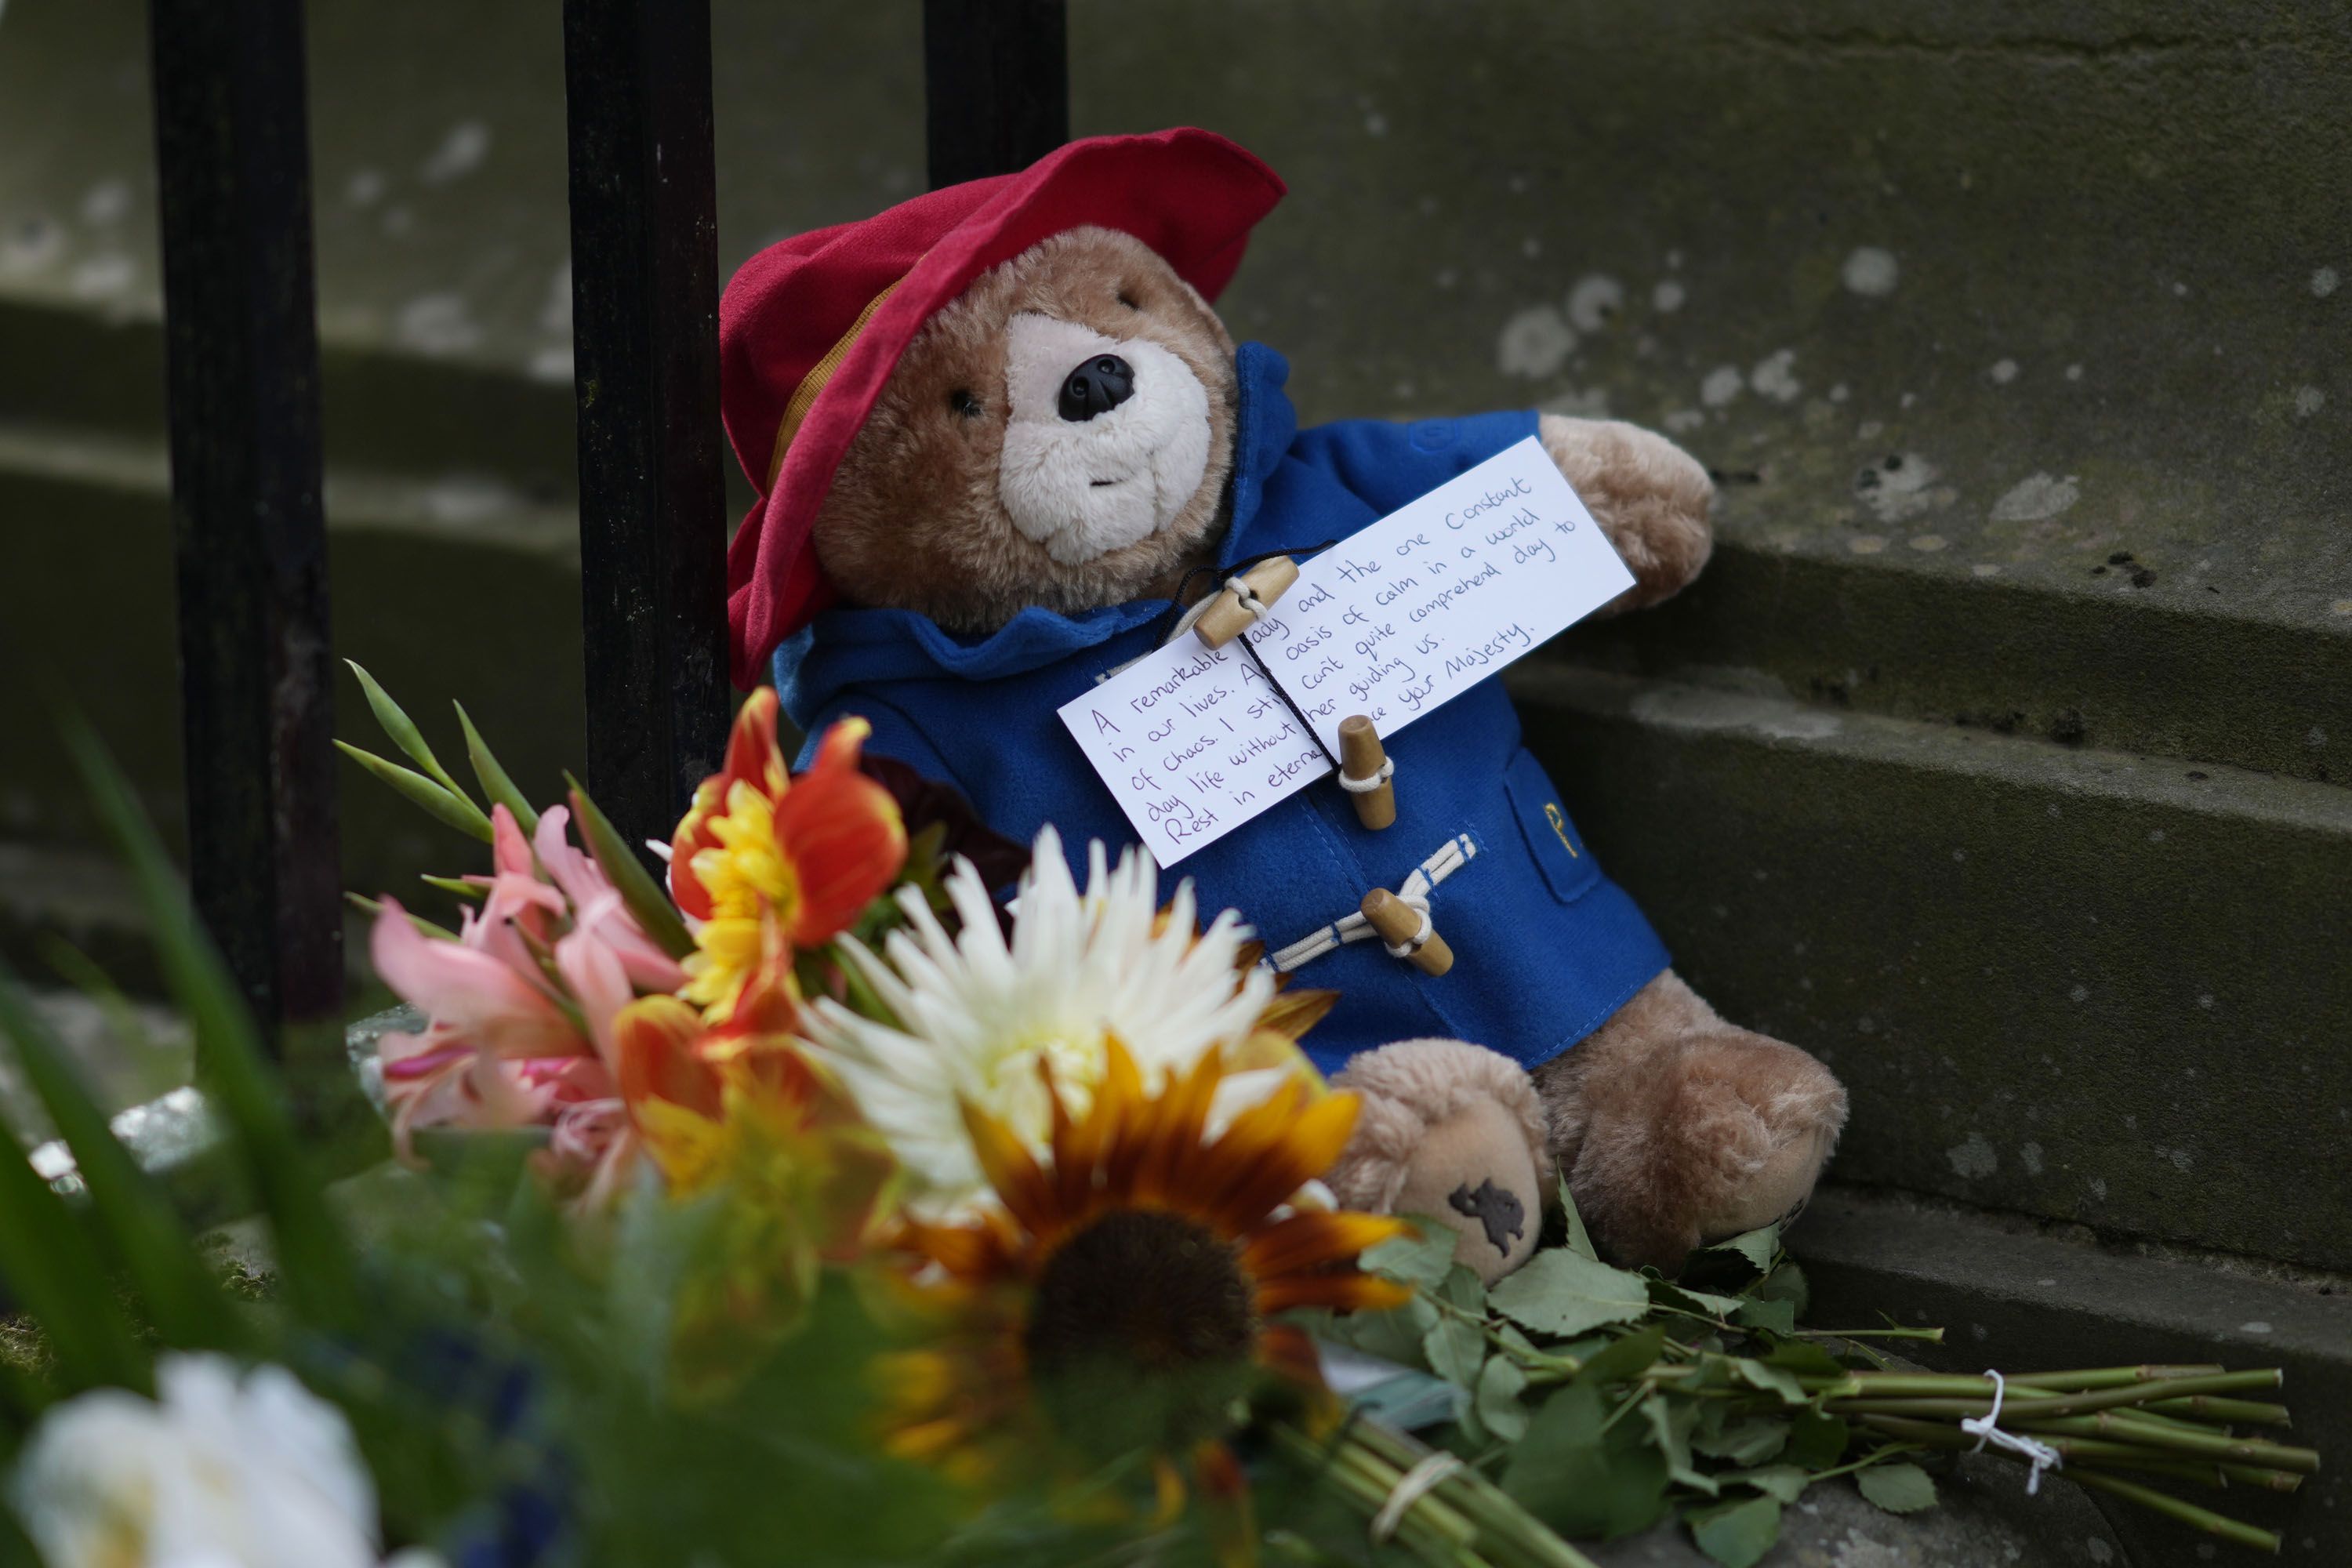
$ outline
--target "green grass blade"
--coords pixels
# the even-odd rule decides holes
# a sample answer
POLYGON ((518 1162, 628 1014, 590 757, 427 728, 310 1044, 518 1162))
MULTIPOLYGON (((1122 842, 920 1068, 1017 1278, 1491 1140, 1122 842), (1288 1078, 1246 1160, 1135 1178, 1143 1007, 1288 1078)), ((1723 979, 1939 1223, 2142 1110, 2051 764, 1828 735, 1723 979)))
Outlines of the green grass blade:
POLYGON ((488 844, 493 840, 493 830, 488 817, 467 798, 446 789, 429 778, 339 740, 334 742, 336 748, 382 782, 444 824, 488 844))
POLYGON ((107 1273, 91 1235, 20 1152, 0 1147, 0 1283, 14 1304, 33 1321, 53 1362, 58 1384, 68 1394, 104 1384, 147 1389, 152 1370, 122 1319, 114 1279, 107 1273))
POLYGON ((208 1097, 228 1131, 273 1230, 287 1298, 307 1321, 330 1330, 349 1329, 361 1318, 355 1265, 345 1230, 325 1200, 322 1181, 299 1142, 283 1085, 266 1059, 257 1026, 217 951, 205 935, 160 842, 120 773, 85 723, 68 720, 65 735, 98 813, 131 870, 142 904, 154 932, 170 992, 194 1030, 208 1097))
POLYGON ((414 722, 367 670, 353 660, 344 660, 360 682, 373 713, 388 736, 432 778, 454 795, 466 800, 465 791, 439 761, 414 722))
POLYGON ((461 704, 453 701, 466 741, 470 763, 488 799, 506 805, 528 837, 537 831, 539 815, 509 776, 485 742, 461 704))
POLYGON ((67 1051, 18 986, 16 976, 0 962, 0 1031, 13 1042, 20 1068, 76 1160, 98 1232, 143 1301, 149 1319, 166 1342, 184 1348, 229 1346, 239 1340, 237 1321, 196 1254, 167 1198, 113 1136, 107 1117, 67 1063, 67 1051))
POLYGON ((575 817, 587 847, 648 936, 674 958, 682 958, 694 950, 694 942, 676 907, 578 781, 567 772, 565 776, 575 817))

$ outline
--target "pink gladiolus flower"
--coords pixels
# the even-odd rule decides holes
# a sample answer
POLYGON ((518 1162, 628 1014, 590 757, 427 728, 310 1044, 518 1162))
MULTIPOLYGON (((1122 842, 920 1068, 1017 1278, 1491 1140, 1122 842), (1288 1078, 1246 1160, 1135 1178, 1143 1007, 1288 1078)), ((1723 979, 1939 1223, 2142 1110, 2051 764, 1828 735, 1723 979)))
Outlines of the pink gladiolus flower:
POLYGON ((377 973, 391 988, 441 1026, 446 1026, 476 1047, 499 1056, 519 1057, 575 1054, 580 1035, 552 998, 519 966, 485 950, 497 922, 469 919, 462 940, 456 942, 429 938, 415 929, 396 900, 386 896, 371 936, 371 958, 377 973))
POLYGON ((683 969, 645 933, 593 858, 572 846, 567 836, 570 810, 561 805, 549 808, 541 816, 533 842, 540 862, 571 906, 577 929, 592 932, 615 953, 630 984, 642 993, 674 993, 687 982, 683 969))
POLYGON ((641 993, 668 994, 686 984, 684 971, 647 937, 600 866, 568 840, 569 811, 552 807, 530 841, 504 805, 492 806, 492 872, 467 879, 484 891, 481 908, 465 911, 457 942, 428 938, 413 926, 396 900, 386 898, 372 932, 371 953, 379 976, 431 1020, 422 1035, 389 1035, 378 1043, 396 1152, 409 1160, 414 1130, 440 1124, 479 1129, 552 1124, 566 1131, 559 1165, 578 1166, 602 1199, 623 1176, 635 1142, 624 1131, 615 1145, 605 1107, 618 1107, 613 1019, 641 993))

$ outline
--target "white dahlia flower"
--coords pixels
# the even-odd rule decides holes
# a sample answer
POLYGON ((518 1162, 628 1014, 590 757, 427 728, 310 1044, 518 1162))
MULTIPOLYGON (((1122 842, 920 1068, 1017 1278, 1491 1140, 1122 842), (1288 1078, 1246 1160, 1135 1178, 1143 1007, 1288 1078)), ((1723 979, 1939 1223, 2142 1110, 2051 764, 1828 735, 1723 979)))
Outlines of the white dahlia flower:
MULTIPOLYGON (((21 1453, 10 1481, 11 1501, 48 1568, 373 1568, 380 1561, 375 1490, 341 1412, 311 1394, 284 1368, 266 1364, 248 1371, 218 1354, 173 1354, 158 1360, 155 1401, 116 1388, 89 1392, 46 1412, 21 1453)), ((437 1561, 415 1553, 402 1553, 400 1568, 437 1561)))
POLYGON ((1180 883, 1163 922, 1158 903, 1158 870, 1147 854, 1129 848, 1111 869, 1100 841, 1090 845, 1087 889, 1079 892, 1051 826, 1039 832, 1008 945, 980 876, 961 859, 946 882, 962 929, 952 938, 914 889, 899 894, 910 925, 888 935, 880 956, 849 941, 850 958, 901 1026, 892 1028, 820 998, 803 1019, 809 1039, 918 1183, 909 1206, 929 1218, 966 1212, 986 1190, 959 1107, 966 1100, 1013 1130, 1034 1152, 1047 1148, 1051 1113, 1039 1067, 1049 1066, 1072 1116, 1083 1115, 1105 1070, 1108 1040, 1116 1037, 1138 1064, 1148 1089, 1191 1068, 1214 1047, 1245 1068, 1225 1079, 1213 1113, 1213 1123, 1265 1097, 1303 1060, 1293 1047, 1267 1066, 1250 1036, 1276 992, 1272 973, 1257 965, 1237 974, 1237 958, 1251 932, 1230 910, 1197 936, 1192 883, 1180 883))

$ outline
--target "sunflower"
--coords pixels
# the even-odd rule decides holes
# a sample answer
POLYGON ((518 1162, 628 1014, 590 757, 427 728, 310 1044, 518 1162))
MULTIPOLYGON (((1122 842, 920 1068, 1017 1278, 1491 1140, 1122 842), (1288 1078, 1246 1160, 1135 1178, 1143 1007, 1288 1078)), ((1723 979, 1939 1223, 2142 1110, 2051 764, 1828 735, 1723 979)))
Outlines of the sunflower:
POLYGON ((1036 1159, 1010 1126, 967 1104, 971 1144, 999 1202, 961 1224, 903 1223, 902 1245, 927 1266, 913 1293, 937 1336, 929 1346, 887 1357, 883 1373, 892 1398, 887 1448, 977 1484, 1010 1479, 1045 1455, 1082 1460, 1142 1450, 1214 1477, 1234 1406, 1269 1371, 1311 1389, 1320 1387, 1311 1340, 1280 1315, 1295 1308, 1379 1309, 1402 1303, 1406 1290, 1354 1267, 1360 1251, 1404 1229, 1394 1217, 1291 1206, 1340 1152, 1355 1122, 1357 1100, 1295 1073, 1214 1134, 1207 1123, 1226 1065, 1213 1047, 1156 1094, 1148 1089, 1132 1056, 1114 1038, 1088 1109, 1072 1113, 1047 1063, 1040 1068, 1052 1124, 1046 1158, 1036 1159))
POLYGON ((670 844, 670 889, 681 910, 694 921, 697 951, 683 961, 688 982, 682 993, 713 1026, 726 1023, 761 956, 763 921, 775 920, 795 951, 815 948, 842 931, 897 879, 907 858, 907 836, 898 807, 887 790, 859 772, 859 752, 871 727, 862 719, 843 719, 824 733, 813 766, 796 778, 789 774, 776 738, 778 699, 772 688, 761 688, 747 700, 733 725, 722 769, 700 784, 670 844))
POLYGON ((961 859, 945 886, 960 927, 952 933, 918 893, 900 892, 908 924, 889 935, 878 955, 852 939, 842 945, 887 1012, 887 1022, 820 997, 803 1016, 802 1029, 919 1184, 909 1202, 933 1221, 968 1214, 985 1190, 962 1107, 974 1107, 1034 1154, 1042 1154, 1057 1116, 1084 1114, 1105 1079, 1113 1041, 1151 1092, 1220 1050, 1227 1066, 1212 1126, 1309 1068, 1294 1042, 1331 1005, 1330 992, 1282 993, 1237 917, 1228 910, 1198 932, 1190 882, 1161 910, 1152 861, 1131 849, 1112 868, 1099 841, 1089 846, 1087 882, 1081 893, 1053 827, 1039 832, 1008 941, 980 874, 961 859), (1051 1104, 1046 1083, 1058 1083, 1062 1104, 1051 1104))

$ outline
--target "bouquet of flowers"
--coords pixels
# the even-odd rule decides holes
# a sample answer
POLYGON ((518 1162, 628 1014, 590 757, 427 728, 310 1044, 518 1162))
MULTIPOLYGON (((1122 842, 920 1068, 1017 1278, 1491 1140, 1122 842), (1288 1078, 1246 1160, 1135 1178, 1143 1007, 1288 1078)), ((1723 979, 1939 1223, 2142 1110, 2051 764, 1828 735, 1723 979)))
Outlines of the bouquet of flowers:
POLYGON ((1929 1331, 1801 1331, 1802 1282, 1769 1232, 1742 1238, 1680 1282, 1612 1268, 1592 1253, 1563 1191, 1554 1245, 1490 1292, 1457 1265, 1443 1226, 1339 1210, 1318 1181, 1351 1132, 1355 1100, 1325 1086, 1297 1046, 1332 997, 1282 987, 1232 910, 1207 920, 1142 857, 1090 847, 1082 885, 1051 827, 1026 847, 992 835, 953 792, 862 752, 863 725, 836 725, 794 775, 779 747, 775 693, 756 692, 653 869, 580 788, 535 811, 459 710, 479 804, 364 671, 373 710, 413 767, 346 747, 365 768, 488 849, 488 870, 430 882, 459 902, 446 925, 389 896, 366 901, 375 971, 423 1019, 380 1037, 374 1063, 390 1162, 328 1193, 227 982, 117 776, 78 735, 93 794, 140 878, 178 1000, 195 1027, 223 1147, 261 1222, 261 1254, 227 1266, 112 1137, 36 1015, 0 974, 0 1024, 78 1163, 65 1191, 0 1160, 0 1268, 19 1314, 0 1352, 0 1456, 10 1462, 0 1539, 49 1563, 498 1564, 773 1562, 1354 1562, 1399 1552, 1432 1568, 1580 1568, 1567 1536, 1621 1533, 1675 1514, 1727 1568, 1755 1563, 1803 1487, 1847 1472, 1892 1511, 1933 1500, 1920 1457, 1983 1442, 2255 1545, 2275 1538, 2149 1489, 2147 1479, 2296 1484, 2317 1456, 2231 1430, 2285 1414, 2237 1397, 2276 1375, 2179 1367, 1953 1379, 1885 1368, 1869 1342, 1929 1331))

